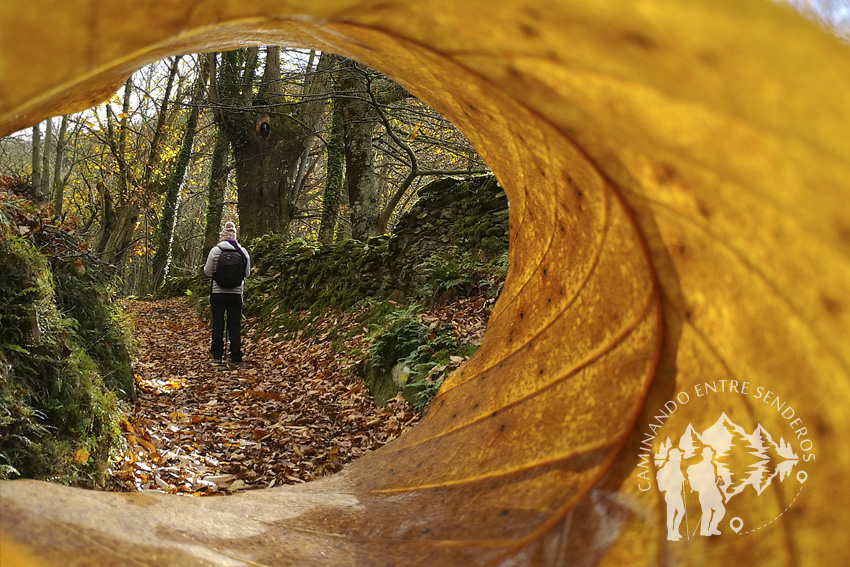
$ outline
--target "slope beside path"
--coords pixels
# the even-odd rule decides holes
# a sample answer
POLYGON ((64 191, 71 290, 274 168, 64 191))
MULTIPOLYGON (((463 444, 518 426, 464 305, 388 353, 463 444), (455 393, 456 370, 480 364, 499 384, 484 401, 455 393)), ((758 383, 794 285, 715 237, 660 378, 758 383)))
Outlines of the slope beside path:
MULTIPOLYGON (((252 338, 251 329, 245 329, 244 362, 240 367, 216 366, 208 356, 209 332, 206 324, 181 298, 152 302, 128 301, 126 305, 134 324, 138 351, 134 369, 138 397, 126 404, 121 422, 126 444, 111 473, 114 490, 156 490, 204 495, 303 482, 339 471, 343 465, 397 437, 404 430, 420 418, 400 397, 382 408, 375 405, 361 380, 349 370, 355 361, 334 353, 321 336, 278 342, 252 338)), ((365 332, 345 340, 354 343, 365 340, 365 332)), ((333 320, 333 324, 346 323, 343 315, 333 320)))

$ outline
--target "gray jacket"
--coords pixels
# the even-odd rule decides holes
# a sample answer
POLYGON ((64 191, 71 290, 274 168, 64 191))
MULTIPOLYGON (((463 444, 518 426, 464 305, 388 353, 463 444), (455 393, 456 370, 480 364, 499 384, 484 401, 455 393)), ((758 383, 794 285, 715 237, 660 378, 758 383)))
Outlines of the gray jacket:
MULTIPOLYGON (((211 277, 216 268, 218 259, 223 250, 232 250, 236 249, 227 241, 222 241, 216 246, 212 248, 209 254, 204 267, 204 272, 206 276, 211 277)), ((213 279, 211 293, 243 294, 243 285, 233 288, 221 288, 213 279)), ((250 257, 246 249, 240 245, 239 247, 247 260, 245 274, 246 279, 249 276, 251 267, 250 257)))

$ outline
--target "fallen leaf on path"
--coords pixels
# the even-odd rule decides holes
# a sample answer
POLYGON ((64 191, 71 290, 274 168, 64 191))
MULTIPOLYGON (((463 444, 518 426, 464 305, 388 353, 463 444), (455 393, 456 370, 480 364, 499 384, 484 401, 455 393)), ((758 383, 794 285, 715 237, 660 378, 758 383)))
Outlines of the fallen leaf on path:
POLYGON ((88 460, 90 456, 90 452, 83 449, 77 449, 73 454, 73 459, 74 463, 79 464, 83 464, 88 460))

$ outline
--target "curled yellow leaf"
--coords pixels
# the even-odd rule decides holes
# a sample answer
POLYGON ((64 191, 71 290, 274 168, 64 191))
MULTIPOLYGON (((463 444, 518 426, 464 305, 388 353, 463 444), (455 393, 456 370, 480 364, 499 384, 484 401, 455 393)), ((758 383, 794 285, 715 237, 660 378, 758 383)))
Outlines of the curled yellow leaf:
POLYGON ((78 449, 73 453, 72 458, 73 462, 77 464, 83 464, 88 460, 90 456, 90 452, 86 450, 82 449, 78 449))
POLYGON ((850 212, 846 203, 850 184, 850 49, 778 4, 754 0, 629 1, 385 2, 334 0, 296 4, 280 0, 140 3, 68 1, 44 11, 37 1, 5 0, 0 6, 0 131, 11 132, 51 115, 79 109, 110 95, 139 65, 170 54, 274 42, 339 52, 386 72, 458 125, 496 173, 511 199, 510 274, 478 354, 447 379, 428 416, 409 433, 328 480, 213 499, 93 493, 34 482, 3 483, 0 529, 46 562, 70 565, 123 565, 129 557, 156 557, 158 565, 400 565, 700 565, 704 564, 839 565, 850 559, 850 541, 840 536, 850 525, 850 453, 844 436, 850 428, 850 304, 850 212), (724 487, 729 511, 713 536, 699 534, 707 486, 687 467, 709 461, 715 481, 724 477, 718 462, 749 481, 724 487), (687 525, 669 525, 679 502, 661 473, 679 467, 687 525), (710 429, 719 423, 743 450, 721 459, 710 429), (756 456, 773 478, 769 483, 741 473, 756 456), (798 456, 796 465, 782 469, 772 452, 798 456))

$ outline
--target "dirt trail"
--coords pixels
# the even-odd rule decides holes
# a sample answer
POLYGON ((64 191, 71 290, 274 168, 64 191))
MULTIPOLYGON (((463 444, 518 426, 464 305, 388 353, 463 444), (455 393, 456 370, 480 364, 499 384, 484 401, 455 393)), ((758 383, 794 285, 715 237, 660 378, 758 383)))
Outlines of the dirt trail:
MULTIPOLYGON (((354 361, 335 355, 320 337, 274 343, 267 339, 253 340, 247 328, 243 347, 245 363, 237 368, 216 366, 208 356, 209 334, 207 326, 181 298, 154 302, 126 302, 134 324, 138 351, 134 371, 138 397, 128 403, 121 424, 127 444, 111 475, 116 490, 154 489, 204 495, 308 481, 340 470, 344 464, 393 439, 419 418, 403 400, 392 401, 386 408, 375 407, 363 383, 348 371, 354 361)), ((353 344, 365 340, 365 334, 348 339, 353 344)), ((345 322, 341 317, 325 324, 345 322)))

